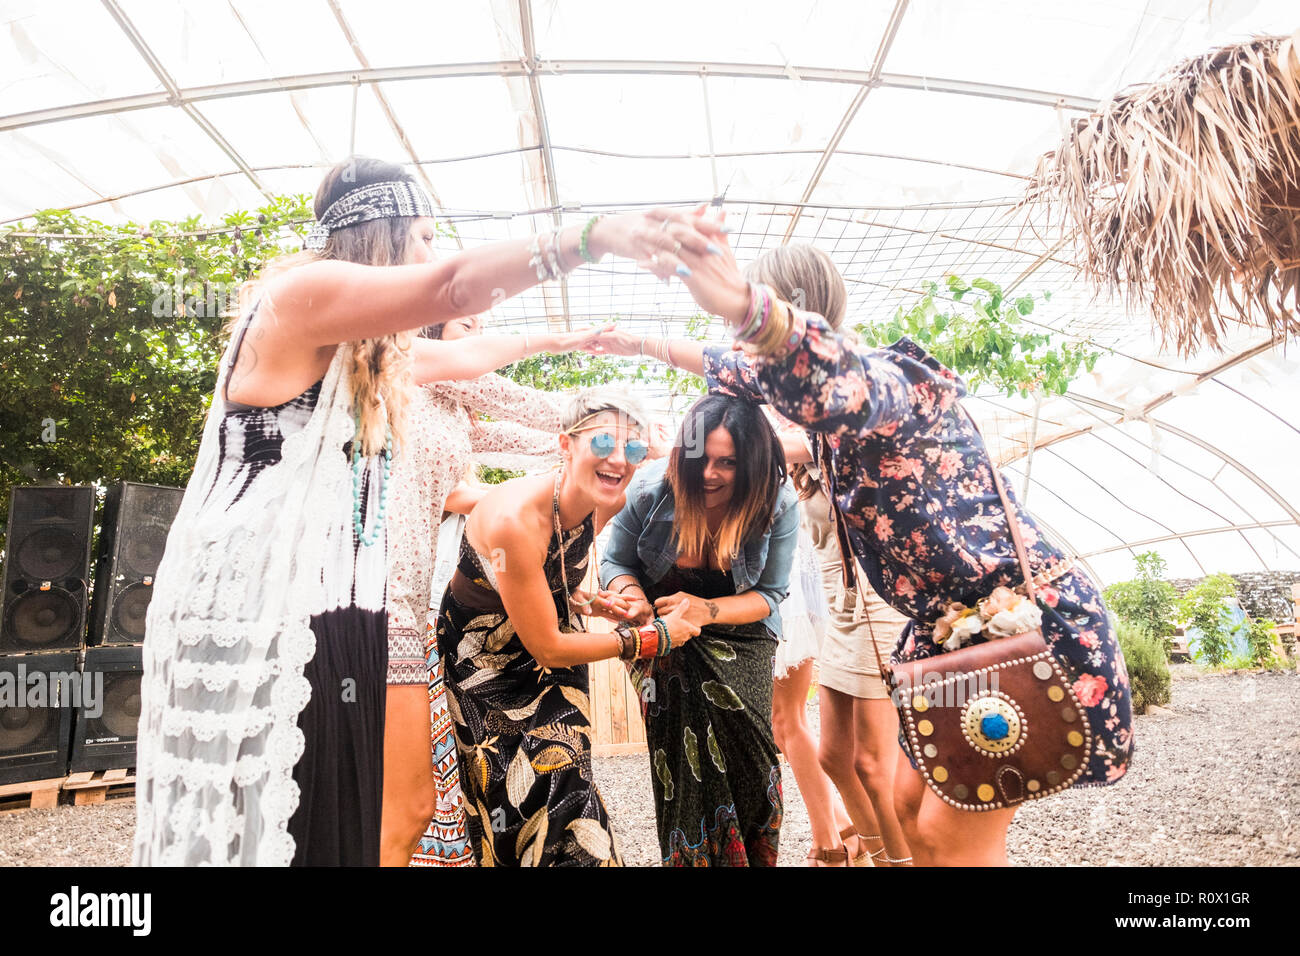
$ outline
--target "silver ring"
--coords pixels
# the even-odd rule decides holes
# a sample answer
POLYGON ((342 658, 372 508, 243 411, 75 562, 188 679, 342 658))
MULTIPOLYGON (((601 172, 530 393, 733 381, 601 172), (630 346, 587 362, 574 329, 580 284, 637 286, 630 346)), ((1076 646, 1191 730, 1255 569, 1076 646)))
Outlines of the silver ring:
POLYGON ((665 219, 661 222, 660 231, 666 231, 670 224, 670 220, 665 219))
POLYGON ((673 250, 674 255, 677 255, 680 251, 682 247, 682 242, 679 240, 675 242, 673 250))

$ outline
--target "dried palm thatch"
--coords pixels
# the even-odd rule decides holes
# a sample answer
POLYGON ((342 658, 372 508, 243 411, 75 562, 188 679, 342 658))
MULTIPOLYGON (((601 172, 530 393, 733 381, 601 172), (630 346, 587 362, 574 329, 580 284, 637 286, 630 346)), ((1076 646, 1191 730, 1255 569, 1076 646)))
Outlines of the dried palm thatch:
POLYGON ((1229 321, 1266 326, 1276 337, 1300 333, 1300 30, 1292 37, 1261 37, 1182 62, 1156 82, 1119 93, 1097 113, 1075 122, 1060 148, 1042 157, 1028 187, 1026 202, 1045 202, 1062 214, 1081 251, 1080 268, 1095 284, 1125 291, 1130 305, 1148 305, 1166 344, 1172 341, 1184 355, 1203 345, 1218 348, 1229 321))

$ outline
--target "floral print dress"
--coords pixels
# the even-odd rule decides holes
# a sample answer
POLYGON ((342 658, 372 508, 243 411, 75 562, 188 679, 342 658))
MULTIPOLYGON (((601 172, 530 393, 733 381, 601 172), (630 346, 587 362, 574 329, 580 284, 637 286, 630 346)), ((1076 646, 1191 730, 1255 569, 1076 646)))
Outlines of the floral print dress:
MULTIPOLYGON (((815 454, 843 523, 848 543, 876 592, 913 623, 904 631, 892 656, 895 662, 927 658, 944 650, 933 639, 933 625, 953 600, 972 606, 999 585, 1015 587, 1023 583, 1004 510, 993 482, 990 457, 981 436, 957 403, 966 394, 963 381, 906 338, 885 349, 854 349, 818 316, 795 312, 796 346, 784 357, 747 358, 722 346, 705 349, 705 371, 710 389, 744 395, 763 402, 815 434, 815 454)), ((1056 574, 1040 591, 1043 635, 1086 710, 1095 746, 1079 785, 1114 783, 1127 771, 1133 747, 1130 685, 1123 658, 1097 587, 1078 568, 1057 575, 1065 557, 1043 537, 1029 513, 1016 508, 1033 573, 1056 574)))

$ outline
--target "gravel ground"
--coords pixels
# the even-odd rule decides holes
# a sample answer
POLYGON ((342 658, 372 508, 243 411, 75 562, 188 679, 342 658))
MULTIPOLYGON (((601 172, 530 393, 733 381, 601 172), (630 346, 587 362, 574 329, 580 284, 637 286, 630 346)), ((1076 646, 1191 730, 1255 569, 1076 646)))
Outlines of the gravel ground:
MULTIPOLYGON (((1111 787, 1073 790, 1044 801, 1027 804, 1016 817, 1008 839, 1011 862, 1020 865, 1300 865, 1300 729, 1293 718, 1300 674, 1239 674, 1200 676, 1191 668, 1176 675, 1170 708, 1137 718, 1137 756, 1125 780, 1111 787)), ((0 865, 124 865, 129 863, 135 803, 120 801, 94 807, 63 807, 0 815, 0 865)), ((615 821, 626 863, 649 866, 658 860, 648 762, 644 754, 595 758, 598 782, 615 821)), ((811 840, 807 816, 788 766, 783 774, 786 809, 779 864, 800 866, 811 840)), ((815 733, 816 705, 808 709, 815 733)))

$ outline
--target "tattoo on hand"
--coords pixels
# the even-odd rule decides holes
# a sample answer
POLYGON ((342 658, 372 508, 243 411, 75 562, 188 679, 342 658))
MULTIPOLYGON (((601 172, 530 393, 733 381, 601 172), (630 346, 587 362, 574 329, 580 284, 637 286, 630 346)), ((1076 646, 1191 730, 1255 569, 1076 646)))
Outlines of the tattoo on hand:
POLYGON ((704 602, 710 614, 710 620, 716 620, 719 612, 719 606, 713 601, 707 600, 704 602))

